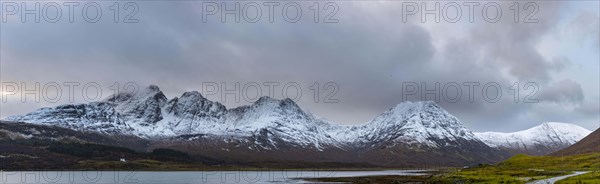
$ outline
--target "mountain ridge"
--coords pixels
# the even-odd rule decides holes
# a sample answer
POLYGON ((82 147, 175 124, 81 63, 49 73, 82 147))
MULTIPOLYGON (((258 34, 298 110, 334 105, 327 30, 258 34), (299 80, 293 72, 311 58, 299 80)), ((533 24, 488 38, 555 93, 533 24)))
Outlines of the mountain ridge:
POLYGON ((503 149, 514 154, 545 155, 562 149, 574 144, 592 132, 577 125, 567 123, 551 122, 546 122, 539 125, 520 131, 506 133, 496 132, 476 132, 475 135, 489 146, 495 148, 503 149))
MULTIPOLYGON (((340 133, 352 129, 363 129, 369 127, 373 128, 376 121, 372 120, 363 124, 354 126, 337 124, 303 111, 292 99, 277 100, 266 96, 260 98, 252 104, 229 109, 218 102, 213 102, 205 98, 197 91, 186 92, 179 96, 169 100, 157 86, 152 85, 135 94, 127 93, 119 93, 99 102, 93 102, 89 104, 65 105, 60 105, 54 108, 42 108, 27 114, 19 116, 10 116, 5 120, 45 124, 54 124, 80 130, 85 129, 93 129, 97 127, 105 127, 98 132, 111 133, 133 134, 140 137, 150 138, 161 135, 168 136, 217 132, 226 132, 233 133, 243 128, 253 132, 262 128, 283 125, 268 118, 279 116, 286 118, 288 125, 296 123, 296 125, 311 124, 335 130, 327 136, 333 137, 340 133), (93 123, 86 122, 93 119, 98 121, 93 123), (208 122, 215 125, 206 127, 208 122), (193 129, 200 126, 203 130, 193 129), (52 115, 57 115, 57 118, 52 119, 52 115), (114 123, 120 126, 109 126, 114 123), (225 126, 216 126, 220 124, 225 126)), ((412 109, 428 105, 435 106, 435 110, 445 112, 439 114, 450 115, 433 102, 403 102, 389 110, 396 113, 392 118, 403 113, 410 113, 417 110, 412 109), (403 108, 410 110, 411 112, 403 112, 403 108)), ((309 128, 303 127, 295 127, 308 129, 314 132, 316 127, 309 128)), ((336 138, 346 140, 348 136, 336 138)), ((378 118, 385 116, 385 112, 378 118)))
POLYGON ((509 155, 500 149, 490 147, 478 138, 454 116, 432 101, 410 102, 403 102, 363 124, 350 126, 333 123, 303 110, 291 99, 278 100, 268 97, 262 97, 252 104, 229 109, 218 102, 214 102, 205 98, 197 91, 186 92, 169 100, 157 86, 152 85, 136 93, 119 93, 99 102, 74 105, 63 105, 52 108, 42 108, 22 116, 11 116, 5 120, 45 125, 54 125, 80 131, 88 131, 105 134, 135 136, 152 141, 146 149, 169 148, 194 154, 199 156, 238 161, 304 161, 308 160, 318 162, 364 162, 385 166, 412 165, 449 165, 458 166, 497 162, 509 155))

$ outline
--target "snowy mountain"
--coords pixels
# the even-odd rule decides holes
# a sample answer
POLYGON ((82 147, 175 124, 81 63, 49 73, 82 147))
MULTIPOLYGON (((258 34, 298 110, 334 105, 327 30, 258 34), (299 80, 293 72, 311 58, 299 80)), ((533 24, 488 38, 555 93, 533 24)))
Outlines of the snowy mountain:
POLYGON ((476 136, 491 147, 503 149, 515 154, 544 155, 560 150, 574 144, 591 133, 591 131, 576 125, 565 123, 549 122, 521 131, 509 133, 489 132, 475 133, 476 136))
POLYGON ((372 120, 361 125, 349 126, 338 125, 306 112, 290 99, 278 100, 267 97, 263 97, 251 105, 228 109, 220 103, 210 101, 197 92, 186 92, 180 97, 169 100, 156 86, 150 86, 135 94, 127 93, 118 94, 99 102, 76 105, 64 105, 53 108, 43 108, 25 115, 8 117, 7 121, 24 122, 43 125, 54 125, 80 131, 116 135, 133 136, 152 141, 148 149, 161 147, 172 148, 207 157, 220 157, 231 159, 248 160, 248 154, 260 161, 296 159, 300 161, 365 162, 381 165, 422 164, 445 164, 458 165, 497 161, 503 158, 504 154, 482 142, 457 119, 433 102, 404 102, 389 110, 372 120))
MULTIPOLYGON (((449 160, 459 161, 464 164, 468 163, 473 164, 484 162, 491 162, 497 160, 501 160, 505 155, 489 147, 482 142, 455 117, 435 103, 430 101, 424 102, 404 102, 389 110, 363 125, 352 127, 357 134, 355 138, 356 145, 362 148, 361 152, 368 157, 374 158, 375 162, 379 164, 383 164, 387 162, 406 162, 415 164, 424 163, 434 164, 447 162, 449 160)), ((455 165, 459 165, 458 161, 455 165)))
POLYGON ((455 141, 461 139, 469 141, 478 141, 474 134, 462 125, 460 121, 433 102, 429 101, 425 102, 404 102, 389 110, 367 123, 357 128, 359 134, 356 138, 358 142, 365 144, 373 142, 381 142, 388 141, 412 144, 422 144, 431 147, 441 147, 445 146, 445 142, 438 142, 441 140, 455 141))
MULTIPOLYGON (((197 134, 209 134, 217 136, 226 136, 247 137, 263 135, 274 136, 294 144, 319 148, 323 145, 338 144, 336 140, 328 136, 331 128, 338 127, 303 111, 290 99, 276 100, 269 97, 263 97, 253 104, 228 110, 225 106, 217 102, 213 102, 205 98, 198 92, 186 92, 181 97, 168 100, 157 86, 150 86, 135 94, 122 93, 111 97, 103 101, 88 104, 59 106, 55 108, 43 108, 23 116, 16 116, 8 117, 7 121, 14 121, 38 124, 55 125, 81 131, 87 131, 114 134, 134 135, 139 137, 151 139, 197 134)), ((276 147, 270 139, 271 143, 268 147, 276 147)))

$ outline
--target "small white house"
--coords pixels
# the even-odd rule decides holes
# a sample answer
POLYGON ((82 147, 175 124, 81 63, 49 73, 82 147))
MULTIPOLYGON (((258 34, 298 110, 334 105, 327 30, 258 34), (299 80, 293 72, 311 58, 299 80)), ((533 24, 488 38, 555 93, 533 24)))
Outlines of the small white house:
POLYGON ((120 162, 127 162, 126 159, 122 158, 120 158, 120 162))

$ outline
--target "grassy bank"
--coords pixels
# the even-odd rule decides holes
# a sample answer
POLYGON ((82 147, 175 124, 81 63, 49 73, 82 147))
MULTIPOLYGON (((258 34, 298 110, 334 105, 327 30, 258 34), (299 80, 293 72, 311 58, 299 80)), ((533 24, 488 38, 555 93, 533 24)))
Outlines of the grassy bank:
POLYGON ((557 183, 572 183, 576 184, 583 183, 600 183, 600 154, 590 154, 558 157, 548 156, 535 156, 517 155, 501 163, 494 165, 482 165, 472 168, 448 170, 425 176, 381 176, 361 177, 339 178, 323 178, 309 179, 309 181, 328 182, 369 183, 404 183, 411 182, 452 184, 457 183, 526 183, 532 181, 554 177, 570 174, 574 171, 594 171, 586 174, 572 177, 562 180, 557 183))
POLYGON ((600 171, 596 171, 577 176, 566 178, 555 183, 557 184, 595 184, 600 183, 600 171))
POLYGON ((473 183, 524 183, 531 181, 553 177, 569 174, 573 171, 600 171, 600 154, 585 154, 587 155, 563 156, 559 157, 547 156, 534 156, 518 155, 496 165, 484 165, 473 168, 459 170, 445 174, 439 175, 431 179, 432 182, 450 182, 454 183, 458 182, 473 183))

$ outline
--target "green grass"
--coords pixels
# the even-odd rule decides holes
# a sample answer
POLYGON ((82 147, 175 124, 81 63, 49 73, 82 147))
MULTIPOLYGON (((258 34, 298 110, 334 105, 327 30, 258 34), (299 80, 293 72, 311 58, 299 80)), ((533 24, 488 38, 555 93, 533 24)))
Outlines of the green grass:
MULTIPOLYGON (((600 171, 600 154, 587 154, 585 155, 565 156, 561 157, 543 156, 534 156, 518 155, 496 165, 482 165, 478 167, 463 169, 435 176, 430 179, 430 182, 437 183, 525 183, 529 181, 537 180, 569 174, 573 171, 600 171)), ((579 177, 593 177, 598 175, 586 175, 579 177)))
POLYGON ((555 183, 557 184, 591 184, 600 183, 600 171, 595 171, 589 173, 572 177, 566 178, 555 183))
POLYGON ((515 169, 533 169, 556 170, 560 171, 569 170, 596 170, 600 169, 600 154, 596 153, 597 154, 589 154, 569 156, 553 157, 555 156, 534 156, 518 155, 511 158, 497 165, 500 167, 515 169))
POLYGON ((517 155, 501 163, 494 165, 481 165, 477 167, 465 169, 452 169, 442 170, 438 173, 431 176, 377 176, 359 177, 337 178, 323 178, 309 179, 309 181, 330 182, 367 183, 400 183, 413 182, 450 184, 459 183, 508 183, 523 184, 532 181, 554 177, 570 174, 574 171, 594 171, 594 172, 561 180, 559 183, 600 183, 600 153, 593 154, 557 157, 547 156, 537 156, 517 155))

